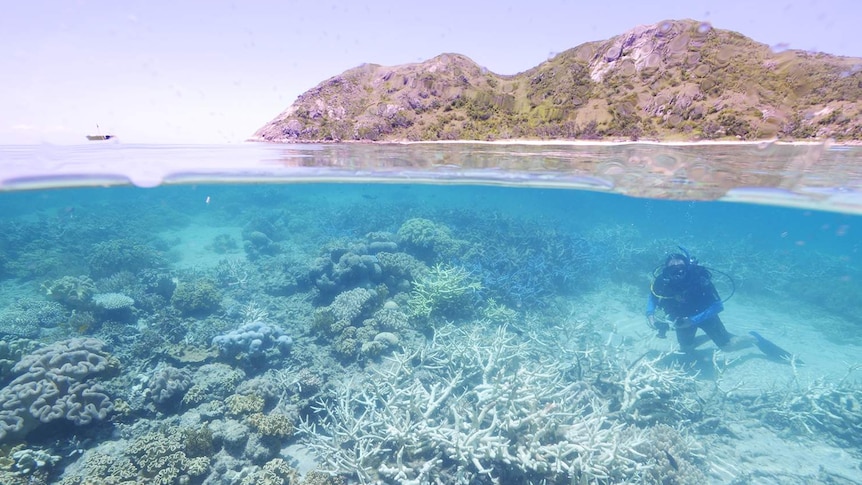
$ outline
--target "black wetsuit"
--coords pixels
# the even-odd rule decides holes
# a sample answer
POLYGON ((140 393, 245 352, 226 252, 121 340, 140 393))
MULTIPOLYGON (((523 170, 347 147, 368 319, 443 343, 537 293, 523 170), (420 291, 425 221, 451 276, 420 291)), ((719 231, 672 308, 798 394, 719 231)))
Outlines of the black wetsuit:
POLYGON ((698 328, 702 328, 718 347, 722 347, 730 342, 731 337, 717 314, 723 310, 723 303, 712 281, 710 272, 704 267, 691 263, 686 265, 684 277, 673 278, 667 268, 657 277, 652 287, 647 306, 647 316, 652 315, 657 307, 662 309, 673 322, 687 317, 693 325, 675 329, 680 347, 685 348, 693 346, 698 328))

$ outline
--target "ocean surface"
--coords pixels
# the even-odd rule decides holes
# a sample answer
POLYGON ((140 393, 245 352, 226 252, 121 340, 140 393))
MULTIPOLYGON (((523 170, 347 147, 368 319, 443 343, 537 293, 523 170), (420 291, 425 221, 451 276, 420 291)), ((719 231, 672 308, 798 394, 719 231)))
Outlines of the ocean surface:
POLYGON ((0 484, 489 484, 494 483, 583 484, 637 483, 698 484, 862 484, 862 148, 819 144, 604 145, 504 144, 147 146, 110 143, 74 147, 0 146, 0 484), (681 352, 673 330, 663 337, 646 322, 647 301, 666 256, 682 252, 707 271, 723 302, 722 321, 738 345, 721 349, 708 340, 692 352, 681 352))

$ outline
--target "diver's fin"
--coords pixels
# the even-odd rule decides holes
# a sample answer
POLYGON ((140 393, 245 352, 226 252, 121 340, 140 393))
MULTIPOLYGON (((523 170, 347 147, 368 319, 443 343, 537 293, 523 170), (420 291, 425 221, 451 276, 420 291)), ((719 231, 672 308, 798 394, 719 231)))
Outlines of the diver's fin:
MULTIPOLYGON (((748 333, 754 337, 756 346, 766 355, 773 358, 789 361, 793 358, 793 354, 781 348, 765 338, 755 331, 751 331, 748 333)), ((795 361, 796 364, 802 364, 801 360, 797 359, 795 361)))

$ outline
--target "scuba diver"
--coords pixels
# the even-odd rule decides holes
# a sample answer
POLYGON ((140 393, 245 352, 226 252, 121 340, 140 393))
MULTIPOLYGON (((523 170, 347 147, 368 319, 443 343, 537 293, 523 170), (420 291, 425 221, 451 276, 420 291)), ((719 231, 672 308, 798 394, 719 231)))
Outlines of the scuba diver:
POLYGON ((728 332, 718 314, 724 309, 724 302, 713 284, 711 271, 705 267, 698 264, 685 248, 679 246, 681 253, 670 254, 662 265, 655 269, 647 305, 646 315, 650 327, 657 330, 659 338, 664 338, 671 325, 676 332, 677 340, 683 352, 690 353, 710 339, 721 349, 726 351, 739 350, 755 344, 765 354, 770 357, 785 360, 790 359, 792 354, 782 349, 755 332, 750 332, 750 336, 737 336, 728 332), (671 321, 656 320, 655 313, 660 307, 671 321), (697 335, 698 329, 702 329, 706 335, 697 335))

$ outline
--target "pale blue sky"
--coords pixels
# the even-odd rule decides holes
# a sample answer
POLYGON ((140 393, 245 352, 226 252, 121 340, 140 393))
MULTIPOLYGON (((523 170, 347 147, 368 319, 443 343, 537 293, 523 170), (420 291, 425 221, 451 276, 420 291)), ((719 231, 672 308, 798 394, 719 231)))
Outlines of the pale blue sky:
POLYGON ((364 62, 391 65, 424 60, 446 51, 464 54, 495 73, 514 74, 546 60, 550 55, 588 41, 607 39, 639 25, 668 19, 691 18, 710 22, 716 28, 735 30, 764 43, 862 57, 862 8, 857 0, 594 1, 540 0, 493 1, 441 0, 430 2, 383 0, 367 2, 300 1, 203 1, 31 0, 4 3, 0 29, 0 144, 45 142, 78 143, 99 124, 103 133, 115 133, 123 142, 186 143, 240 142, 292 103, 297 96, 323 80, 364 62))

